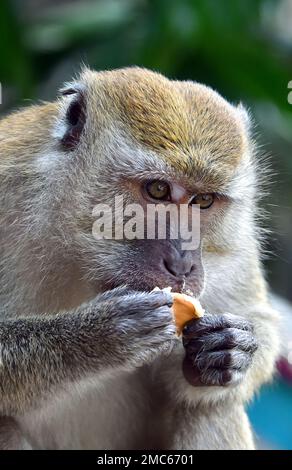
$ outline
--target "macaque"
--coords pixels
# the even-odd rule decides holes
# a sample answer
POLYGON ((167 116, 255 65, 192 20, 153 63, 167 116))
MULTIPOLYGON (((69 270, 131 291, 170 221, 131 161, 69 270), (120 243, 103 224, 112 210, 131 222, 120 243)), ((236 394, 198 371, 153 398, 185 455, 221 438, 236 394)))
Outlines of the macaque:
POLYGON ((255 443, 244 407, 261 385, 271 379, 278 350, 278 314, 270 307, 261 261, 261 230, 256 216, 261 209, 261 163, 252 138, 248 115, 242 105, 232 105, 210 88, 192 81, 174 81, 150 70, 135 67, 103 72, 84 70, 76 81, 65 85, 56 101, 29 107, 11 114, 0 122, 1 155, 0 160, 0 314, 0 448, 8 449, 254 449, 255 443), (200 215, 200 242, 195 250, 182 250, 180 239, 98 239, 93 236, 94 206, 111 203, 116 196, 123 196, 124 204, 157 204, 198 207, 200 215), (200 300, 205 315, 186 324, 181 337, 177 337, 172 313, 173 297, 164 287, 171 287, 172 292, 186 292, 200 300))

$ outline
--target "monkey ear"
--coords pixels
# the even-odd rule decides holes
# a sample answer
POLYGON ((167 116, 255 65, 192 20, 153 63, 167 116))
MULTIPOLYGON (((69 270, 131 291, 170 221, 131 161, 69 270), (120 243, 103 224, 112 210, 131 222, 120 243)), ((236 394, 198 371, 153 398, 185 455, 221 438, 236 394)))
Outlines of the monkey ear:
POLYGON ((65 127, 65 131, 61 138, 61 144, 64 149, 69 150, 74 150, 78 144, 83 130, 86 118, 85 107, 85 102, 84 87, 78 83, 70 83, 60 90, 60 95, 65 97, 65 110, 63 119, 65 127))

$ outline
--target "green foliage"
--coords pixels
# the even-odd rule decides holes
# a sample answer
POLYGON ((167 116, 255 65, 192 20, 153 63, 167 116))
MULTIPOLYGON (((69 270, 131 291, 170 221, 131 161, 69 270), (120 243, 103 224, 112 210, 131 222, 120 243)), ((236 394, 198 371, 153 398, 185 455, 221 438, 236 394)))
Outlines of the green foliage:
POLYGON ((1 1, 0 5, 0 72, 1 82, 15 85, 19 90, 22 95, 29 93, 31 86, 31 67, 29 50, 27 51, 22 41, 22 36, 23 32, 20 26, 15 12, 10 3, 6 1, 1 1))
POLYGON ((41 11, 42 0, 39 2, 40 8, 36 14, 25 14, 24 8, 25 2, 14 2, 2 0, 0 4, 1 58, 0 71, 3 80, 15 85, 23 95, 30 92, 31 86, 43 79, 64 59, 73 56, 95 68, 103 69, 132 64, 137 64, 156 69, 173 77, 194 79, 206 82, 218 88, 232 99, 273 101, 280 109, 287 109, 287 84, 292 76, 291 49, 279 43, 262 25, 261 15, 265 8, 275 9, 278 2, 266 0, 101 0, 82 2, 52 2, 52 6, 41 11), (19 6, 13 9, 12 4, 19 6))

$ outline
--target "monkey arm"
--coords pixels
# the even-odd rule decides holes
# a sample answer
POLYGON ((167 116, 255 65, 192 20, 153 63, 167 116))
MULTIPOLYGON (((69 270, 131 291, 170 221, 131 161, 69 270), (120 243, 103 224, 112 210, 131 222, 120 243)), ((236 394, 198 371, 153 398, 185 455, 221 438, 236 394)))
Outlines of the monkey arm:
POLYGON ((175 329, 170 308, 172 300, 169 294, 159 292, 148 294, 138 293, 126 295, 123 289, 118 289, 101 295, 91 302, 74 311, 54 316, 30 317, 2 320, 0 324, 0 344, 1 348, 0 363, 0 412, 4 415, 18 415, 30 407, 36 406, 39 401, 55 390, 69 385, 80 379, 96 374, 102 377, 102 373, 118 369, 130 369, 150 360, 152 356, 169 347, 175 336, 175 329))

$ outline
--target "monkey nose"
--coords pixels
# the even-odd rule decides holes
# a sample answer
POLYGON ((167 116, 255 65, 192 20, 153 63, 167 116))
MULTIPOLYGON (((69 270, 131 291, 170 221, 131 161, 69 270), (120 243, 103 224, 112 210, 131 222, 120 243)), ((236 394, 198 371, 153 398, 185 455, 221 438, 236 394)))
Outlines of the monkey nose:
POLYGON ((163 265, 165 270, 177 278, 181 279, 190 275, 194 271, 195 267, 192 254, 189 250, 182 253, 176 250, 173 250, 164 255, 163 260, 163 265))

